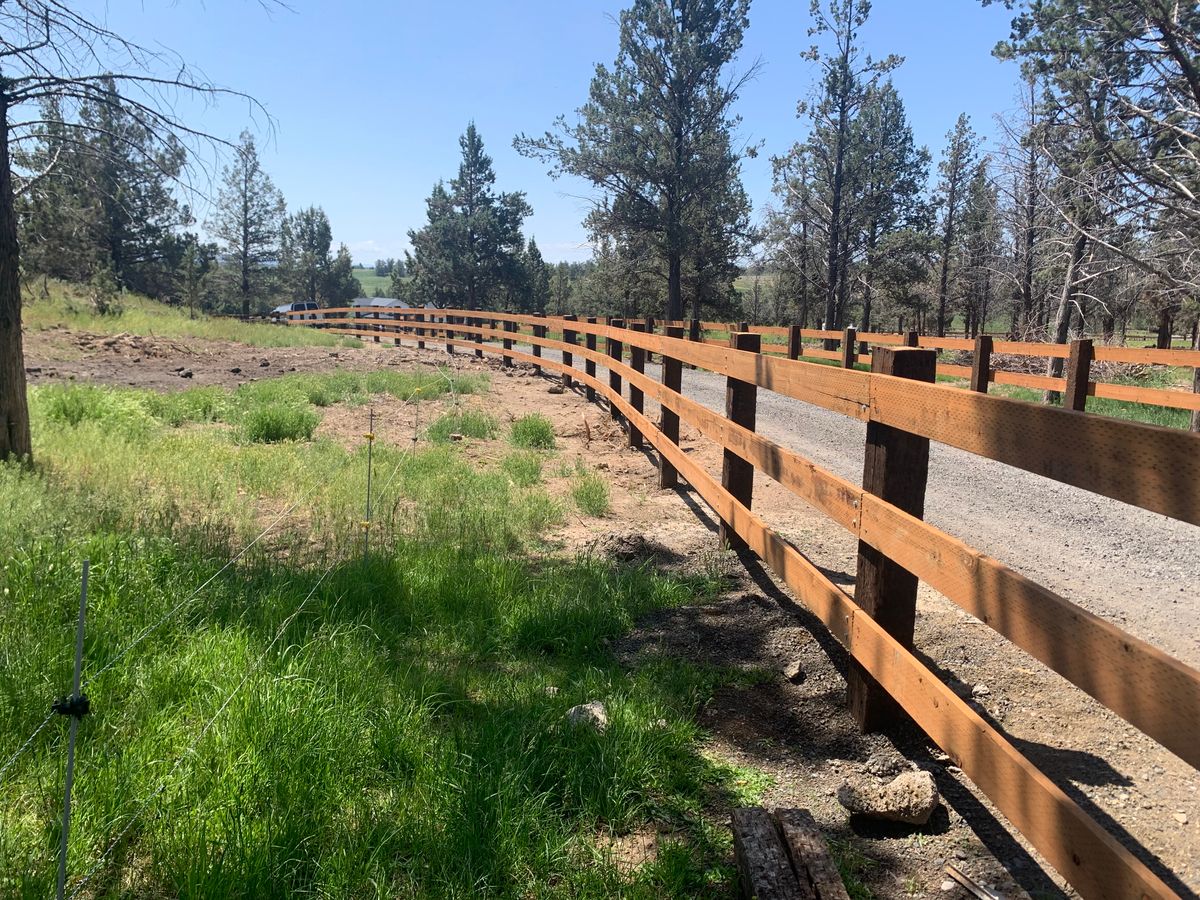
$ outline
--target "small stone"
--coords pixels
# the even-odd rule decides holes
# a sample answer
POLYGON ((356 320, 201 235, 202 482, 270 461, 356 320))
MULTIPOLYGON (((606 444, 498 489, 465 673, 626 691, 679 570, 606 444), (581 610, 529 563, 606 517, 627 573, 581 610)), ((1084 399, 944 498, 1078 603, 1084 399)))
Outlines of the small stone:
POLYGON ((963 849, 959 848, 954 851, 954 857, 960 861, 964 861, 968 859, 968 855, 963 849))
POLYGON ((985 684, 976 684, 972 689, 971 693, 972 697, 977 698, 990 695, 991 692, 989 687, 985 684))
POLYGON ((942 882, 939 889, 943 892, 952 892, 957 886, 957 882, 948 878, 942 882))
POLYGON ((557 686, 549 685, 544 688, 544 691, 547 696, 555 696, 559 693, 559 689, 557 686))
POLYGON ((1188 818, 1186 814, 1178 812, 1172 815, 1175 821, 1182 825, 1186 825, 1188 822, 1188 818))
POLYGON ((270 366, 270 362, 267 358, 262 358, 259 362, 259 367, 265 368, 270 366))
POLYGON ((555 384, 548 387, 548 393, 558 395, 564 394, 565 390, 562 385, 555 384))
POLYGON ((576 727, 581 726, 591 727, 598 732, 604 732, 608 725, 607 713, 603 703, 599 701, 592 701, 576 706, 567 711, 566 718, 569 724, 576 727))
POLYGON ((455 442, 459 442, 463 440, 463 434, 459 433, 451 433, 449 436, 450 441, 455 442))
POLYGON ((852 813, 880 819, 918 825, 926 824, 939 802, 939 794, 933 778, 927 771, 909 771, 901 774, 881 788, 871 777, 853 776, 846 779, 837 792, 837 799, 842 806, 852 813))
POLYGON ((799 660, 795 660, 785 666, 783 670, 783 675, 785 679, 794 684, 799 684, 804 680, 805 676, 804 670, 799 660))
POLYGON ((241 374, 242 370, 240 367, 233 367, 228 371, 232 374, 237 375, 241 374))
POLYGON ((179 377, 187 379, 190 379, 194 377, 191 369, 185 369, 179 373, 179 377))
POLYGON ((865 772, 878 778, 891 778, 903 772, 908 768, 907 761, 897 753, 884 750, 877 750, 868 757, 862 768, 865 772))

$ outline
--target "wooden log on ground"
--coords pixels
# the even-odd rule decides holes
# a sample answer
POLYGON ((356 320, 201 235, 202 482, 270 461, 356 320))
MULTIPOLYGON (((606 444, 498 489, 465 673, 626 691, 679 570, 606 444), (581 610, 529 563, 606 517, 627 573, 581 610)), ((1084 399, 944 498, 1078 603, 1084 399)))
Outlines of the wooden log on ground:
POLYGON ((806 880, 803 890, 793 870, 786 850, 770 814, 765 808, 735 808, 731 814, 735 854, 739 876, 739 896, 745 900, 819 900, 806 880))
POLYGON ((773 814, 786 851, 798 880, 805 874, 819 900, 849 900, 849 896, 837 867, 829 852, 828 844, 809 811, 805 809, 775 809, 773 814))

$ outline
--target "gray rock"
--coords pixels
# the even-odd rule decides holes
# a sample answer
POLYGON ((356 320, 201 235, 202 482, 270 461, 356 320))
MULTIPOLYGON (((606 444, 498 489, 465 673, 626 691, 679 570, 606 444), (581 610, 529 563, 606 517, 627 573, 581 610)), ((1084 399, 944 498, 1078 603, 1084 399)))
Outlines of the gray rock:
POLYGON ((887 750, 877 750, 870 755, 864 764, 863 768, 866 773, 880 778, 896 776, 908 769, 907 760, 898 754, 887 750))
POLYGON ((558 395, 564 394, 565 390, 562 385, 551 385, 548 389, 548 393, 558 395))
POLYGON ((608 725, 608 718, 604 704, 599 701, 592 701, 576 706, 567 711, 566 718, 569 724, 575 727, 584 726, 592 728, 598 732, 604 732, 608 725))
POLYGON ((977 698, 987 696, 991 693, 990 688, 985 684, 975 684, 971 692, 972 697, 977 698))
POLYGON ((805 674, 800 660, 794 660, 786 665, 783 670, 783 677, 792 683, 797 684, 801 683, 805 678, 805 674))
POLYGON ((846 779, 837 792, 838 802, 851 813, 892 821, 918 825, 926 824, 939 802, 939 794, 933 778, 927 771, 909 771, 901 774, 887 784, 881 786, 873 779, 861 776, 852 776, 846 779))

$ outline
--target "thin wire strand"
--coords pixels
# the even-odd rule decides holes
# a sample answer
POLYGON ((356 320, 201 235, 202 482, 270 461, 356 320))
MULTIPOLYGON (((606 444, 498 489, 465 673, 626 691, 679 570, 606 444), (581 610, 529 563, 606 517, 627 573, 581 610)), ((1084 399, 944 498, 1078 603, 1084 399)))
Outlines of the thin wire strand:
POLYGON ((283 622, 270 642, 239 682, 209 719, 196 737, 177 760, 158 787, 140 805, 123 828, 103 852, 95 864, 75 886, 68 897, 75 898, 102 867, 115 848, 130 830, 150 804, 165 791, 174 775, 193 754, 217 720, 252 676, 256 673, 272 649, 281 638, 289 625, 297 618, 339 561, 335 559, 325 570, 304 598, 283 622))
POLYGON ((0 769, 0 782, 2 782, 4 776, 12 765, 30 748, 37 737, 49 724, 56 716, 55 712, 51 711, 42 722, 32 733, 20 747, 14 752, 0 769))
MULTIPOLYGON (((85 688, 111 669, 148 636, 160 627, 186 605, 196 598, 204 589, 240 560, 270 532, 281 522, 287 518, 303 503, 310 499, 326 482, 319 482, 303 496, 295 501, 243 548, 240 552, 230 559, 216 572, 209 577, 190 594, 185 597, 158 620, 145 628, 125 647, 96 672, 90 675, 85 684, 85 688)), ((336 478, 354 457, 349 455, 331 478, 336 478)))

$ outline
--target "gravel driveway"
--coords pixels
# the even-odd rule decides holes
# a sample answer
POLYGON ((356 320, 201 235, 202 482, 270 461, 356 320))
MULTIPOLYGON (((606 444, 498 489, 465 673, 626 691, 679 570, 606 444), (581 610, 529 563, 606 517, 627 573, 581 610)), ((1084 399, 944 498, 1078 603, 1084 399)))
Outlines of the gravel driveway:
MULTIPOLYGON (((1112 621, 1194 667, 1200 668, 1200 627, 1196 621, 1200 598, 1200 528, 950 447, 932 443, 925 519, 1096 614, 1112 621)), ((756 430, 842 477, 861 484, 866 424, 760 388, 756 430)), ((690 399, 724 413, 725 377, 684 367, 683 392, 690 399)), ((659 378, 658 365, 646 365, 647 376, 659 378)), ((546 357, 558 358, 558 354, 547 350, 546 357)))

